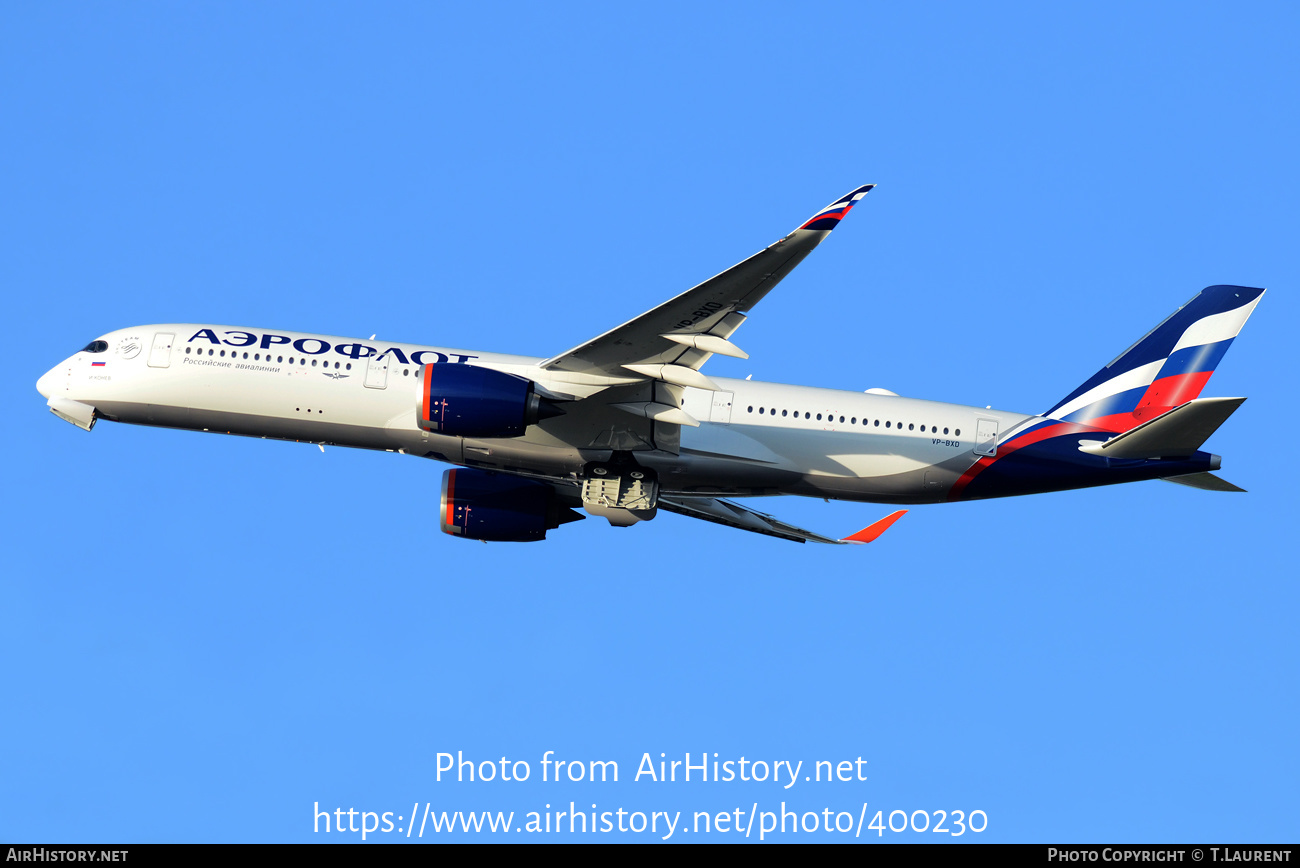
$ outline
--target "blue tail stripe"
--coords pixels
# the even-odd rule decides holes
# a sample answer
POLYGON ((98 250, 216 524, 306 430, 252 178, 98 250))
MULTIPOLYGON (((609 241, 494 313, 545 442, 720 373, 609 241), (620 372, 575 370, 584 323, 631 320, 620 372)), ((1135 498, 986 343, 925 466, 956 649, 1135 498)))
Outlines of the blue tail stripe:
POLYGON ((1184 348, 1172 354, 1157 375, 1157 379, 1185 374, 1213 371, 1217 366, 1232 343, 1232 339, 1219 342, 1184 348))

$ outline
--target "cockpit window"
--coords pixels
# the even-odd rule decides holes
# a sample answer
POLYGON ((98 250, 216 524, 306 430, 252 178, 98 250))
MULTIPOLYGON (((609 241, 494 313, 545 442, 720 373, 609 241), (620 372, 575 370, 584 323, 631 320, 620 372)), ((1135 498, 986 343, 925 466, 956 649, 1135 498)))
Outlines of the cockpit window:
POLYGON ((108 342, 101 340, 96 340, 87 345, 83 350, 83 352, 96 353, 101 353, 107 351, 108 347, 108 342))

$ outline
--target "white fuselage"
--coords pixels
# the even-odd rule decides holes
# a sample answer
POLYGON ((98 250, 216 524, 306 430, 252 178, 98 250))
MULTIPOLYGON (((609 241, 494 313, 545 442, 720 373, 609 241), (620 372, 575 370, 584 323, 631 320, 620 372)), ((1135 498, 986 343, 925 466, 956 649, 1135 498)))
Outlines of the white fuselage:
POLYGON ((76 353, 41 377, 37 388, 48 398, 59 397, 93 407, 100 417, 122 422, 392 451, 541 478, 573 479, 589 461, 608 457, 613 449, 633 451, 640 463, 657 471, 664 492, 742 495, 798 494, 852 500, 913 503, 943 501, 953 484, 979 457, 976 438, 996 437, 1039 417, 894 396, 715 378, 720 391, 686 388, 681 406, 700 426, 668 426, 608 408, 599 398, 612 384, 597 377, 544 371, 536 358, 292 332, 193 324, 164 324, 119 330, 103 336, 107 350, 76 353), (577 409, 528 427, 523 436, 491 439, 446 436, 420 429, 416 417, 423 365, 465 363, 526 377, 554 396, 598 399, 569 405, 577 409))

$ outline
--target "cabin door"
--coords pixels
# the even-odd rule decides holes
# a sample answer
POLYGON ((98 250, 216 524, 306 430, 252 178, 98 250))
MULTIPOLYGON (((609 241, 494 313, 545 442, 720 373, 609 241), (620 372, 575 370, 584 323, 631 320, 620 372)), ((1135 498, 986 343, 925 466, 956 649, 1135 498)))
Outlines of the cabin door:
POLYGON ((385 389, 390 359, 388 352, 368 358, 366 375, 364 384, 366 388, 377 389, 385 389))
POLYGON ((977 455, 992 456, 996 455, 998 429, 997 420, 977 419, 976 444, 974 450, 977 455))
POLYGON ((729 391, 717 391, 712 393, 712 402, 709 421, 719 423, 730 423, 732 409, 733 393, 729 391))
POLYGON ((170 354, 175 334, 157 333, 154 337, 152 346, 148 360, 148 366, 159 368, 170 367, 170 354))

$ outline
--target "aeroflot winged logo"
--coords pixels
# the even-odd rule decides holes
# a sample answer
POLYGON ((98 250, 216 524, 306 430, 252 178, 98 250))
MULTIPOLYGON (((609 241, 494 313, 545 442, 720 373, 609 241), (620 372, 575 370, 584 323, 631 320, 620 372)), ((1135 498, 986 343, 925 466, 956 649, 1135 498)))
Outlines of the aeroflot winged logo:
POLYGON ((409 357, 401 348, 390 346, 382 349, 358 342, 343 343, 331 346, 330 342, 314 337, 292 339, 287 336, 271 333, 258 334, 241 330, 229 330, 221 332, 222 338, 212 329, 204 328, 195 333, 186 343, 207 342, 215 346, 252 347, 268 350, 278 346, 291 347, 296 351, 311 356, 320 356, 332 352, 343 357, 355 360, 388 356, 399 363, 419 365, 451 362, 463 363, 480 357, 469 354, 448 354, 432 350, 422 350, 411 353, 409 357))

